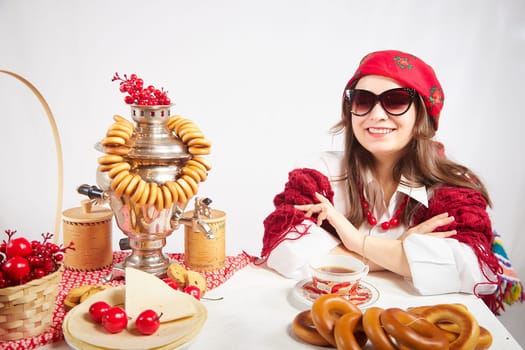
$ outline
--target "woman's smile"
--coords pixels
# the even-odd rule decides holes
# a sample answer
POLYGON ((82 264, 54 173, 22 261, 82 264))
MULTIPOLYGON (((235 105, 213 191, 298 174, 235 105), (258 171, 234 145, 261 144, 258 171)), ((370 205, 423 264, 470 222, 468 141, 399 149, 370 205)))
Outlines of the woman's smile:
POLYGON ((392 128, 386 128, 382 127, 380 128, 374 127, 370 127, 366 129, 370 134, 375 135, 384 135, 389 134, 394 131, 396 130, 392 128))

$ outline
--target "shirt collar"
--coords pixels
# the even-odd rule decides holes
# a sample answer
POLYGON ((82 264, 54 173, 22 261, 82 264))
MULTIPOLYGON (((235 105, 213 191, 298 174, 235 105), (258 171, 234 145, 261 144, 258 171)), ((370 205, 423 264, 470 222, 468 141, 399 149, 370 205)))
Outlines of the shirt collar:
POLYGON ((401 180, 401 181, 397 188, 397 191, 405 194, 414 199, 422 204, 426 207, 428 207, 428 195, 427 191, 426 186, 414 187, 410 187, 404 184, 408 182, 406 178, 402 175, 401 180))
MULTIPOLYGON (((401 180, 395 192, 400 192, 408 196, 424 205, 426 207, 428 207, 428 195, 427 191, 426 186, 415 187, 411 187, 404 184, 408 183, 407 179, 402 175, 401 180)), ((375 181, 370 170, 368 170, 365 175, 365 178, 368 185, 371 181, 375 181)))

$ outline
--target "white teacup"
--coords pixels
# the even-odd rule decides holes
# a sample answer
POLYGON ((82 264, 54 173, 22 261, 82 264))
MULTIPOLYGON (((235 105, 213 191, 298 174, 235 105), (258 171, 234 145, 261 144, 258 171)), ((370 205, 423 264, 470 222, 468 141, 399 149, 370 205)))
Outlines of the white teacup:
POLYGON ((367 275, 369 271, 369 266, 360 260, 349 255, 324 255, 313 258, 310 262, 310 270, 312 277, 312 283, 314 288, 318 290, 321 294, 335 294, 347 296, 351 296, 357 291, 361 279, 367 275))

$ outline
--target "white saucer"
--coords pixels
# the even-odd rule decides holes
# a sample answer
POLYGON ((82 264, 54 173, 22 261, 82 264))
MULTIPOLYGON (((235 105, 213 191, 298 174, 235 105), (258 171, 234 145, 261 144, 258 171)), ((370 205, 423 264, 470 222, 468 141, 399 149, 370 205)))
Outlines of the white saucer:
MULTIPOLYGON (((379 297, 379 290, 367 281, 361 281, 358 288, 357 293, 349 298, 355 305, 362 309, 365 309, 377 301, 379 297)), ((308 308, 312 306, 313 302, 322 294, 313 290, 311 279, 306 279, 297 283, 294 287, 292 293, 293 297, 302 304, 301 306, 308 308)))

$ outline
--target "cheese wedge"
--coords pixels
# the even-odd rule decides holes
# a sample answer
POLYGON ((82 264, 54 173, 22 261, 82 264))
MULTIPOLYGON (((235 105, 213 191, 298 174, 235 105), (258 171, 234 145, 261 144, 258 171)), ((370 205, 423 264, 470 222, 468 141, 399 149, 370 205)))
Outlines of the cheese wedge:
POLYGON ((196 313, 195 304, 192 299, 194 297, 187 294, 176 290, 166 284, 166 283, 156 276, 131 267, 126 267, 125 272, 126 287, 125 300, 125 309, 127 314, 131 319, 132 324, 141 312, 147 309, 155 310, 159 315, 162 311, 161 323, 164 323, 193 316, 196 313))

